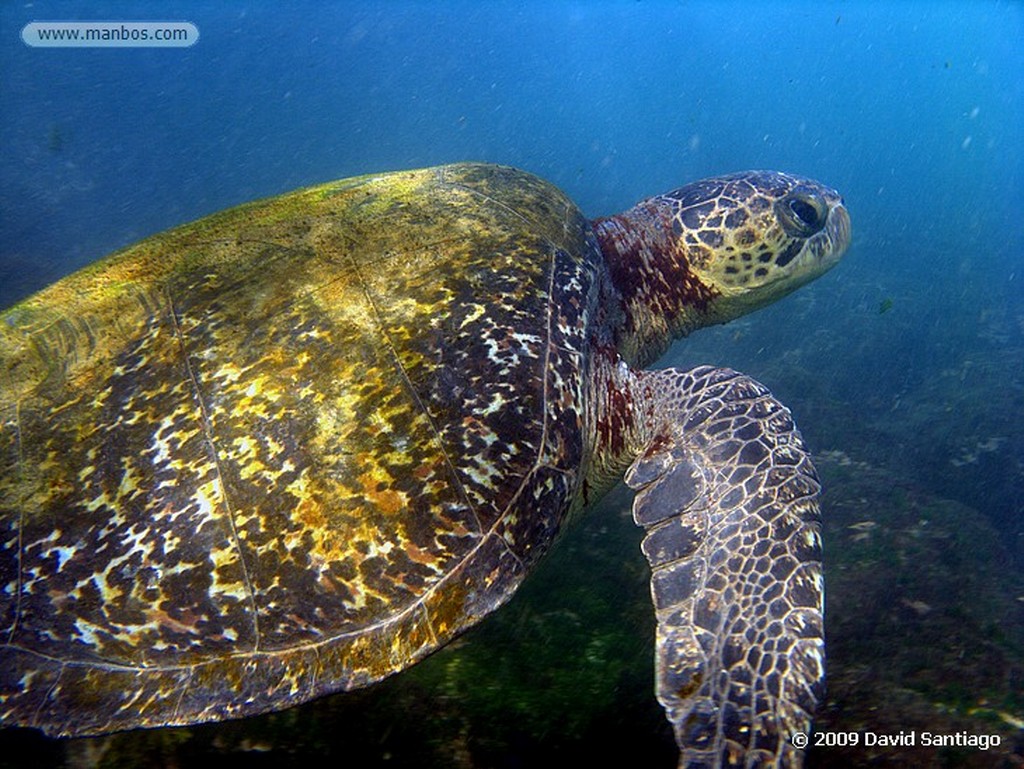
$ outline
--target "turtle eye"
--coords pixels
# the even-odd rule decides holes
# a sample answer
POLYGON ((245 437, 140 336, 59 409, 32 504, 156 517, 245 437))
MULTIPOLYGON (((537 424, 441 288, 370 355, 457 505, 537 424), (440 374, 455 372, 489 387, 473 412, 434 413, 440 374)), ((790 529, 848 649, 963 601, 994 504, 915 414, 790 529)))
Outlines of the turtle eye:
POLYGON ((803 238, 810 237, 824 228, 827 218, 828 207, 822 197, 816 193, 802 190, 795 190, 780 200, 776 207, 777 213, 785 230, 792 236, 803 238))

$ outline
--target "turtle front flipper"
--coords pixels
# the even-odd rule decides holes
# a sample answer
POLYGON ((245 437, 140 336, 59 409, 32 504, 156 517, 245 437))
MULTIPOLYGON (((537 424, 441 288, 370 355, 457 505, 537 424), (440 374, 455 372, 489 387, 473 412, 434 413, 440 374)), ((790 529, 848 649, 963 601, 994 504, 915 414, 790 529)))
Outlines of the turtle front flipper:
POLYGON ((823 689, 823 592, 817 476, 790 414, 762 385, 731 370, 702 367, 688 371, 664 370, 642 376, 660 423, 646 447, 626 473, 625 482, 635 490, 634 519, 647 530, 642 548, 652 567, 651 589, 657 620, 656 688, 681 750, 680 767, 759 766, 799 766, 803 759, 798 732, 806 734, 823 689))

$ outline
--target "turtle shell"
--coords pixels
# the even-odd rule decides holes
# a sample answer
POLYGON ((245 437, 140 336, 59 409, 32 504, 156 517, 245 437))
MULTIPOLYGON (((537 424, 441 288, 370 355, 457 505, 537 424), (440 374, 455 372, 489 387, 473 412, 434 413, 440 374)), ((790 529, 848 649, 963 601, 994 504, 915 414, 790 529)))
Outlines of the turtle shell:
POLYGON ((585 341, 603 263, 588 222, 560 191, 531 175, 504 167, 468 164, 344 180, 245 205, 144 240, 61 281, 0 315, 0 718, 57 734, 79 734, 225 718, 285 707, 323 693, 365 685, 410 665, 503 603, 554 537, 580 480, 585 341))

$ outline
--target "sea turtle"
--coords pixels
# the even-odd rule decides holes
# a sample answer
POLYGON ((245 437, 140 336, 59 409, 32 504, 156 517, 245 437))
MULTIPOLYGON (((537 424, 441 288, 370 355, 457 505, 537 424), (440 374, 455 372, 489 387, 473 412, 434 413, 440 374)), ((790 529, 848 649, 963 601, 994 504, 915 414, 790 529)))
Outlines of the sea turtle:
POLYGON ((729 369, 643 370, 678 337, 705 325, 721 323, 775 300, 834 266, 849 240, 849 219, 838 193, 815 182, 778 172, 750 172, 703 180, 591 223, 557 188, 521 170, 486 164, 462 164, 342 180, 243 205, 146 239, 60 281, 0 314, 0 719, 70 736, 230 718, 283 708, 326 693, 366 686, 421 659, 507 601, 567 521, 625 476, 648 560, 657 629, 656 689, 687 765, 798 763, 802 754, 788 737, 808 728, 823 678, 822 581, 816 475, 789 413, 763 386, 729 369))

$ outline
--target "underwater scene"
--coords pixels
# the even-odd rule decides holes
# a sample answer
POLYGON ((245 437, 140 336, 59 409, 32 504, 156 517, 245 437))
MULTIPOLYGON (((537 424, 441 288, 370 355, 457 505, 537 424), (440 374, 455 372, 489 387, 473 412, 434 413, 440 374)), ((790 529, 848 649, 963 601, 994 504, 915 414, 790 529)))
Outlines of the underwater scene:
MULTIPOLYGON (((825 598, 826 684, 806 753, 806 767, 1024 767, 1024 3, 1003 1, 893 2, 382 2, 36 2, 0 4, 0 308, 6 308, 98 259, 149 236, 242 203, 348 177, 470 161, 518 167, 554 184, 590 219, 622 212, 641 200, 703 178, 752 169, 774 169, 817 180, 841 193, 852 223, 852 243, 835 269, 763 309, 679 339, 655 366, 724 366, 756 378, 792 411, 820 475, 825 598), (192 33, 187 45, 43 45, 37 35, 47 22, 166 22, 192 33)), ((27 728, 0 728, 0 767, 558 767, 571 765, 672 767, 680 756, 671 725, 654 695, 655 619, 643 530, 633 522, 633 492, 620 483, 567 527, 508 603, 415 666, 373 685, 250 718, 64 740, 27 728)))

